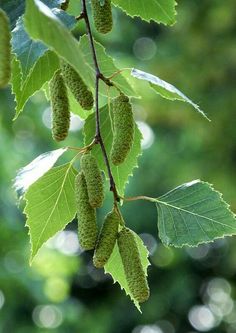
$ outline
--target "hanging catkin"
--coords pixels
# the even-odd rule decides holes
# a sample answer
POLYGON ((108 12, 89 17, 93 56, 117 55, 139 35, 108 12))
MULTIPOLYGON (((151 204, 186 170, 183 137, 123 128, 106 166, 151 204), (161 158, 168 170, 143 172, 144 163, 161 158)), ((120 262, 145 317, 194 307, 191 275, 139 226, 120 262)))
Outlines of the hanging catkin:
POLYGON ((97 235, 96 213, 94 208, 89 204, 87 188, 85 179, 84 175, 81 171, 76 177, 75 182, 75 189, 77 209, 78 225, 78 234, 79 240, 81 247, 85 250, 89 250, 94 249, 96 243, 97 235))
POLYGON ((113 114, 113 122, 114 134, 111 152, 111 159, 113 164, 116 165, 123 163, 132 147, 134 139, 134 120, 133 116, 132 107, 127 96, 123 95, 118 96, 113 102, 113 108, 112 106, 113 114))
POLYGON ((2 88, 6 86, 10 80, 11 74, 11 46, 10 41, 11 37, 10 32, 10 28, 8 16, 6 14, 1 8, 0 10, 0 88, 2 88))
POLYGON ((93 106, 94 101, 92 93, 88 88, 78 73, 67 63, 63 61, 61 63, 62 74, 66 84, 71 91, 75 98, 84 110, 91 110, 93 106))
POLYGON ((146 301, 149 297, 149 289, 145 273, 142 266, 138 247, 136 242, 135 235, 131 230, 127 228, 123 228, 118 236, 118 243, 119 251, 121 256, 126 277, 127 281, 130 291, 134 298, 136 300, 140 303, 146 301))
POLYGON ((98 208, 102 206, 104 198, 104 194, 103 181, 101 171, 98 166, 97 161, 95 157, 89 153, 90 154, 84 154, 81 159, 81 168, 84 174, 87 186, 88 193, 90 205, 95 208, 98 208))
POLYGON ((52 109, 52 135, 54 140, 58 141, 62 141, 67 137, 70 124, 70 116, 69 105, 66 87, 62 76, 59 69, 54 75, 49 84, 50 93, 52 109))
POLYGON ((98 32, 104 34, 108 33, 112 30, 113 22, 112 17, 111 0, 104 0, 104 4, 101 4, 101 0, 92 0, 91 2, 92 6, 92 10, 94 19, 95 26, 98 32))
POLYGON ((118 230, 120 222, 120 217, 114 208, 110 213, 108 213, 105 219, 100 233, 97 241, 94 255, 93 260, 94 266, 98 268, 102 268, 106 263, 108 260, 112 252, 116 242, 118 234, 118 230))

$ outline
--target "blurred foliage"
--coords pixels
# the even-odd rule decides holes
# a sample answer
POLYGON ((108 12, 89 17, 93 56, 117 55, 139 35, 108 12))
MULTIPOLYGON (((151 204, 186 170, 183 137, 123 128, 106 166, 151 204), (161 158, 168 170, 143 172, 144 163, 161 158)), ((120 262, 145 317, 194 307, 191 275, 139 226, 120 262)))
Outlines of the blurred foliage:
MULTIPOLYGON (((148 269, 152 298, 142 306, 143 314, 139 314, 130 301, 108 277, 92 266, 90 253, 82 253, 76 237, 76 222, 71 223, 65 232, 58 235, 43 248, 33 265, 29 267, 29 241, 23 215, 16 205, 16 198, 12 188, 12 181, 18 169, 43 152, 58 148, 52 140, 49 128, 49 105, 42 93, 36 94, 27 105, 25 112, 13 124, 14 108, 14 99, 8 88, 0 94, 0 154, 1 162, 0 185, 0 245, 1 268, 0 273, 0 332, 29 333, 45 332, 142 333, 190 333, 202 331, 234 333, 236 329, 236 242, 234 237, 195 248, 181 249, 167 249, 157 240, 156 217, 155 207, 148 203, 133 202, 124 205, 123 211, 128 225, 140 233, 150 250, 152 266, 148 269)), ((115 25, 113 32, 101 40, 120 67, 135 67, 157 75, 176 86, 200 105, 212 120, 209 124, 188 106, 180 102, 170 102, 162 99, 139 82, 136 89, 144 98, 136 101, 135 115, 143 131, 145 147, 140 164, 129 184, 127 195, 141 194, 158 196, 180 184, 198 178, 213 183, 215 188, 222 192, 226 201, 236 210, 235 188, 236 136, 235 126, 236 86, 236 46, 235 41, 236 23, 235 0, 213 1, 182 0, 178 6, 178 23, 171 28, 145 23, 138 19, 132 20, 118 10, 114 9, 115 25)), ((66 145, 82 145, 81 120, 74 118, 71 134, 66 145)), ((99 220, 103 218, 109 207, 108 202, 105 209, 99 211, 99 220)), ((66 160, 68 154, 59 160, 66 160)), ((79 35, 80 25, 76 31, 79 35)), ((95 35, 98 40, 102 37, 95 35)))

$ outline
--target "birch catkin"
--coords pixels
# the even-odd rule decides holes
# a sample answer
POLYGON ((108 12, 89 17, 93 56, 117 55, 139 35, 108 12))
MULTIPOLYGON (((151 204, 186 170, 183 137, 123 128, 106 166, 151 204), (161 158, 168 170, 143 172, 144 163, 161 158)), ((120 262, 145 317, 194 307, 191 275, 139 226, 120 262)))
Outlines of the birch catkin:
POLYGON ((96 213, 94 208, 90 206, 88 195, 86 183, 85 178, 82 172, 76 176, 75 183, 75 189, 77 209, 78 225, 78 235, 80 244, 83 249, 88 250, 94 249, 96 243, 97 235, 96 213))
POLYGON ((0 10, 0 88, 2 88, 6 86, 10 80, 11 74, 11 50, 10 41, 11 37, 10 32, 10 28, 8 16, 6 14, 1 8, 0 10))
POLYGON ((75 98, 84 110, 88 110, 92 109, 94 101, 92 93, 88 88, 78 73, 67 63, 63 61, 62 60, 61 65, 62 74, 66 84, 71 91, 75 98))
POLYGON ((54 75, 49 85, 51 101, 52 109, 52 135, 54 140, 58 141, 62 141, 67 137, 70 124, 70 117, 69 104, 66 87, 62 76, 59 69, 54 75))
POLYGON ((112 106, 113 114, 113 120, 114 134, 111 152, 111 159, 113 164, 116 165, 123 163, 132 147, 134 139, 134 120, 133 116, 132 107, 129 101, 129 98, 124 95, 120 95, 120 96, 116 98, 113 102, 113 108, 112 106))
POLYGON ((94 19, 95 26, 98 32, 105 34, 111 31, 112 30, 113 22, 112 17, 111 0, 104 0, 104 4, 102 6, 99 0, 92 0, 91 2, 92 6, 92 10, 94 19))
POLYGON ((130 291, 134 298, 136 300, 140 303, 146 301, 149 297, 149 289, 145 273, 142 266, 138 247, 136 242, 135 235, 131 230, 127 228, 123 228, 118 236, 118 245, 127 281, 130 291))
POLYGON ((118 230, 120 222, 120 217, 117 212, 113 209, 110 213, 108 213, 105 219, 100 233, 97 241, 94 255, 93 260, 94 266, 98 268, 102 268, 106 263, 111 255, 117 239, 118 234, 118 230))
POLYGON ((81 168, 84 174, 87 186, 89 201, 91 206, 95 208, 98 208, 102 206, 104 198, 104 194, 103 181, 101 171, 98 166, 96 159, 93 155, 89 154, 84 154, 81 159, 81 168))

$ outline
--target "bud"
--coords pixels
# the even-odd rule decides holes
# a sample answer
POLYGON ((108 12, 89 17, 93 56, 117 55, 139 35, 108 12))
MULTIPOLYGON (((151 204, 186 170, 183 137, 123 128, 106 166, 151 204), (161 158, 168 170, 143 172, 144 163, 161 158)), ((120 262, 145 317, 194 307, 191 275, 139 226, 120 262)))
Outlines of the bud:
POLYGON ((104 194, 103 183, 102 175, 97 163, 96 159, 93 155, 89 154, 84 154, 81 159, 81 168, 84 174, 87 186, 88 193, 90 205, 95 208, 98 208, 102 206, 104 198, 104 194))
POLYGON ((8 16, 6 14, 1 8, 0 11, 0 44, 1 48, 0 53, 0 88, 2 88, 6 86, 10 80, 11 76, 11 46, 10 41, 11 37, 10 32, 10 28, 8 16))
POLYGON ((93 259, 94 266, 98 268, 102 268, 105 265, 109 258, 112 253, 118 234, 118 230, 120 222, 120 217, 117 212, 113 209, 106 217, 104 222, 97 242, 93 259))
POLYGON ((52 111, 52 135, 54 140, 58 141, 62 141, 67 137, 69 129, 70 123, 70 117, 69 104, 66 87, 63 79, 60 73, 59 69, 54 75, 50 82, 49 86, 50 92, 52 111))
POLYGON ((71 91, 75 98, 81 106, 83 109, 88 110, 92 109, 94 101, 92 93, 88 88, 78 73, 67 63, 63 61, 62 62, 61 66, 62 72, 62 74, 66 84, 71 91))
POLYGON ((122 260, 126 278, 127 280, 128 286, 132 295, 134 299, 141 303, 145 301, 149 298, 149 289, 145 273, 142 266, 141 261, 139 250, 136 242, 135 235, 131 230, 127 228, 123 228, 118 236, 118 244, 119 250, 122 260))
POLYGON ((133 116, 132 107, 130 103, 128 98, 124 95, 120 95, 120 96, 116 98, 113 102, 113 123, 114 133, 112 146, 111 153, 111 159, 113 164, 116 165, 123 163, 132 147, 134 139, 134 120, 133 116))
POLYGON ((99 33, 105 34, 111 31, 112 29, 113 22, 112 17, 111 0, 104 0, 104 4, 102 6, 101 4, 101 0, 91 0, 93 15, 95 26, 96 28, 99 33))
POLYGON ((97 234, 96 213, 94 207, 93 209, 89 203, 87 188, 85 178, 83 173, 79 173, 76 177, 75 182, 75 190, 77 207, 78 227, 78 235, 80 244, 83 249, 88 250, 94 249, 96 242, 97 234))

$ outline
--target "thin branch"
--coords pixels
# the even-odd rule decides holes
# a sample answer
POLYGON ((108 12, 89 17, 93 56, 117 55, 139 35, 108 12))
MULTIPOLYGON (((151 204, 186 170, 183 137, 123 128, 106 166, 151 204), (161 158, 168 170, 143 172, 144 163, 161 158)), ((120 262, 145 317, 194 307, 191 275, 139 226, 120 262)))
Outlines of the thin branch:
POLYGON ((113 86, 113 83, 102 74, 99 67, 96 51, 92 34, 86 5, 86 0, 82 0, 82 13, 81 15, 84 19, 86 24, 88 36, 92 52, 92 54, 95 70, 96 75, 95 86, 95 106, 96 124, 95 143, 100 144, 101 149, 107 169, 110 181, 110 189, 113 193, 115 203, 120 201, 120 199, 116 187, 116 185, 112 174, 110 165, 108 157, 104 143, 101 133, 100 126, 99 101, 99 81, 101 80, 105 82, 109 86, 113 86))

